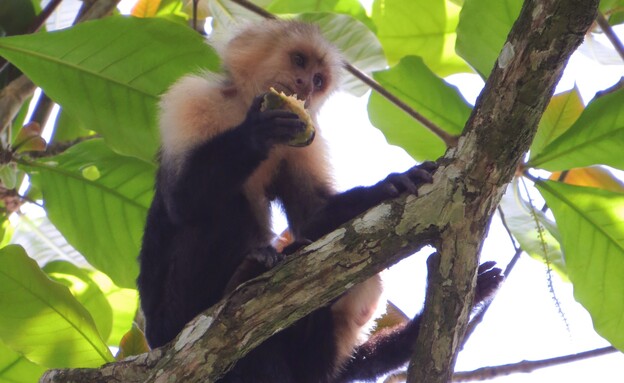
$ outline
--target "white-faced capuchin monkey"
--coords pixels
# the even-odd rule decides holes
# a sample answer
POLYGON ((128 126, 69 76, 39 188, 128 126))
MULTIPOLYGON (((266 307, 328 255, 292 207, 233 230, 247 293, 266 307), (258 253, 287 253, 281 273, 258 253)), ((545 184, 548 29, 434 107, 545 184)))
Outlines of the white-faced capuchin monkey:
MULTIPOLYGON (((162 96, 160 122, 162 145, 154 198, 148 215, 140 258, 139 292, 146 321, 146 336, 151 347, 159 347, 174 339, 188 321, 217 302, 239 284, 271 268, 283 258, 270 244, 274 236, 271 229, 270 202, 276 199, 283 206, 294 241, 299 244, 314 241, 372 207, 403 192, 415 193, 422 183, 431 182, 435 164, 426 163, 399 174, 393 174, 374 185, 337 193, 332 185, 325 144, 320 129, 308 146, 297 147, 289 145, 307 126, 297 114, 285 109, 262 109, 263 95, 272 87, 303 100, 315 126, 318 110, 339 81, 342 59, 337 49, 325 40, 316 26, 294 21, 272 20, 245 28, 222 48, 224 74, 189 75, 179 80, 162 96)), ((419 328, 418 317, 400 328, 379 333, 364 343, 360 341, 360 330, 370 318, 381 293, 380 278, 374 277, 355 287, 328 306, 321 308, 270 338, 238 362, 219 382, 226 383, 328 383, 372 379, 407 363, 419 328)), ((497 287, 503 276, 488 263, 479 270, 477 302, 497 287)))

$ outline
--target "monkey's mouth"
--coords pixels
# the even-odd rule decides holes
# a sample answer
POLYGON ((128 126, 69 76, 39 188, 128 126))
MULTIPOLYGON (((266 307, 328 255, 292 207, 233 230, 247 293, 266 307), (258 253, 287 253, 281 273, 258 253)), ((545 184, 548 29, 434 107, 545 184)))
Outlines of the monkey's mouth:
POLYGON ((276 82, 273 88, 279 92, 282 92, 288 96, 295 96, 300 100, 304 101, 304 106, 306 109, 309 108, 309 103, 310 105, 309 99, 303 98, 295 92, 294 92, 292 88, 285 84, 281 82, 276 82))
POLYGON ((292 96, 296 94, 292 89, 292 88, 285 84, 280 82, 276 82, 274 86, 273 86, 277 91, 282 92, 288 96, 292 96))

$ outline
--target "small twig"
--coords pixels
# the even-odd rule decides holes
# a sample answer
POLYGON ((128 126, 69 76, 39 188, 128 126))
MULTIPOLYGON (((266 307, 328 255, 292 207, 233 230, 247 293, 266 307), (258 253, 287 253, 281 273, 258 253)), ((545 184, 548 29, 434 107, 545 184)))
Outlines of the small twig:
POLYGON ((51 0, 38 16, 37 15, 33 21, 32 25, 28 29, 28 33, 33 33, 39 31, 44 24, 51 15, 60 4, 63 0, 51 0))
MULTIPOLYGON (((55 156, 62 153, 72 147, 82 142, 87 141, 92 139, 101 138, 101 136, 97 134, 93 135, 79 137, 73 140, 68 141, 54 142, 48 145, 47 146, 45 151, 36 151, 28 152, 28 157, 33 158, 42 158, 55 156)), ((22 163, 27 165, 27 163, 23 162, 22 163)))
POLYGON ((10 125, 13 120, 18 113, 26 100, 31 97, 36 89, 36 86, 25 75, 21 75, 4 87, 0 93, 0 132, 10 125))
MULTIPOLYGON (((457 145, 458 137, 448 133, 406 104, 376 81, 351 64, 345 61, 344 66, 347 71, 370 87, 406 113, 424 126, 441 139, 445 143, 447 147, 453 147, 457 145)), ((246 0, 230 0, 233 2, 259 15, 269 19, 275 19, 276 16, 256 5, 246 0)))
POLYGON ((109 15, 117 6, 120 0, 97 0, 93 1, 84 1, 79 13, 74 22, 75 24, 89 20, 96 19, 109 15))
POLYGON ((516 363, 498 366, 481 368, 473 371, 465 372, 458 372, 453 375, 453 382, 460 382, 481 380, 492 379, 497 377, 509 375, 515 373, 529 373, 539 369, 578 361, 617 352, 619 351, 611 346, 583 352, 549 359, 534 361, 523 361, 516 363))
POLYGON ((43 128, 47 122, 53 107, 54 103, 46 94, 42 92, 33 110, 32 116, 30 120, 36 122, 43 128))
POLYGON ((606 36, 614 47, 624 62, 624 44, 620 41, 618 37, 613 30, 611 26, 607 20, 602 13, 598 13, 596 20, 601 29, 606 36))
POLYGON ((458 137, 451 134, 445 131, 422 115, 410 107, 396 96, 383 87, 382 85, 349 63, 345 61, 344 66, 350 73, 370 87, 413 118, 419 122, 437 136, 445 143, 447 147, 453 147, 457 145, 458 137))
POLYGON ((230 0, 233 2, 267 19, 276 19, 277 17, 273 14, 258 6, 246 0, 230 0))

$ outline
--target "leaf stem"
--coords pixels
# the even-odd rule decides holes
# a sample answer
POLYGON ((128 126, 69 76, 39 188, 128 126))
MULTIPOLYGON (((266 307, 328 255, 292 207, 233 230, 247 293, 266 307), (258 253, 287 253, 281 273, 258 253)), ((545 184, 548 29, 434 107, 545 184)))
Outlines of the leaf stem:
POLYGON ((612 44, 619 55, 624 62, 624 44, 620 41, 618 37, 613 30, 611 26, 605 17, 602 13, 598 13, 596 20, 601 29, 612 44))

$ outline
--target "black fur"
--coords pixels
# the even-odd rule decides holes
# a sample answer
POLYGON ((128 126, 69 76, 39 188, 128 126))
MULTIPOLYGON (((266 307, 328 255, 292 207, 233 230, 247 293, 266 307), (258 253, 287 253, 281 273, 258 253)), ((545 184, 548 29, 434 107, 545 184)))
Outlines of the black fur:
MULTIPOLYGON (((260 111, 261 97, 257 97, 243 123, 190 150, 180 168, 162 161, 157 178, 155 195, 148 215, 140 258, 139 292, 146 321, 146 337, 151 347, 159 347, 172 340, 191 319, 220 300, 226 292, 275 265, 281 258, 270 245, 270 228, 258 220, 243 190, 244 183, 253 172, 268 156, 272 147, 287 142, 305 127, 295 114, 280 110, 260 111)), ((267 195, 282 201, 289 220, 289 225, 297 241, 313 241, 373 206, 404 191, 415 192, 419 184, 430 182, 435 166, 429 163, 402 174, 393 174, 372 187, 359 187, 335 196, 323 180, 306 179, 300 175, 293 175, 286 163, 281 167, 267 195)), ((321 383, 334 381, 336 353, 330 307, 323 307, 269 339, 242 359, 220 382, 225 383, 321 383)), ((347 381, 356 378, 368 379, 404 364, 411 352, 410 345, 418 331, 418 317, 403 329, 385 337, 376 337, 358 349, 339 381, 347 381)))

